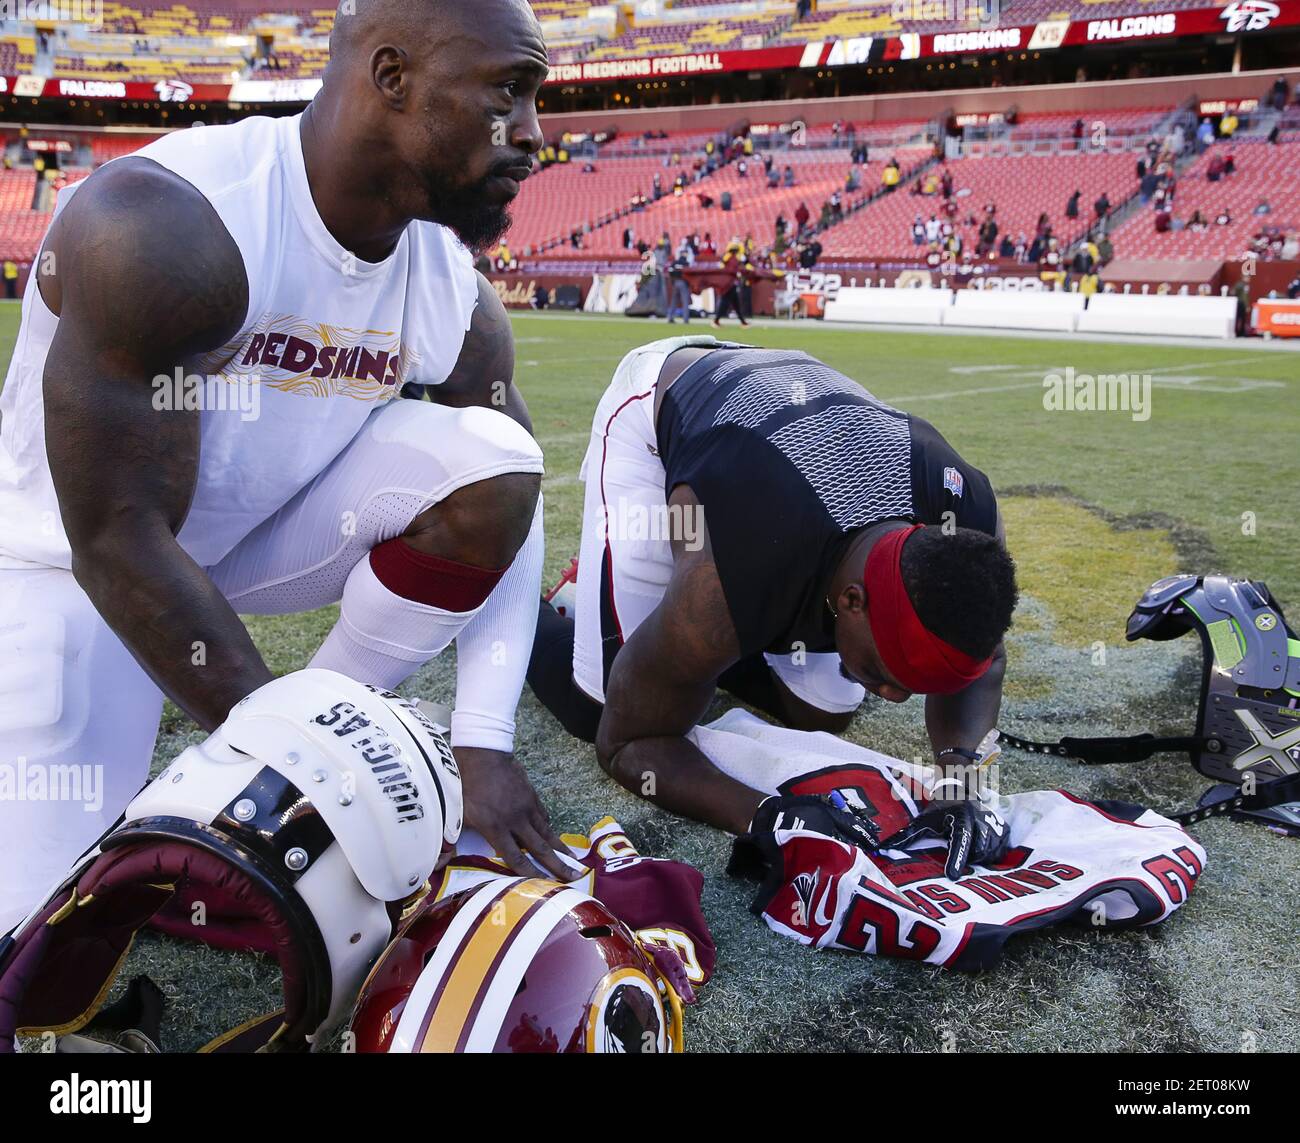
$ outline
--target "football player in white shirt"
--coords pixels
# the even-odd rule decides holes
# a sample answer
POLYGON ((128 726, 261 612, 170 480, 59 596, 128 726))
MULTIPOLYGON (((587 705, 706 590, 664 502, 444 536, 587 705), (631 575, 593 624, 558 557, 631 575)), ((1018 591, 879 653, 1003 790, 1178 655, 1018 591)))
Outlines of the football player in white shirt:
POLYGON ((542 554, 540 485, 543 468, 523 398, 513 384, 514 348, 506 311, 468 253, 493 246, 509 224, 508 209, 543 142, 535 101, 548 66, 541 30, 526 0, 363 0, 339 10, 323 89, 303 115, 178 132, 105 167, 63 196, 24 300, 23 321, 0 407, 0 934, 13 925, 119 813, 146 779, 165 694, 208 731, 271 675, 238 615, 295 613, 342 601, 341 617, 312 663, 393 688, 456 639, 459 668, 451 741, 463 773, 467 820, 522 874, 528 850, 558 878, 572 876, 551 852, 562 847, 513 752, 514 715, 534 633, 542 554), (432 402, 400 399, 405 383, 427 385, 432 402))

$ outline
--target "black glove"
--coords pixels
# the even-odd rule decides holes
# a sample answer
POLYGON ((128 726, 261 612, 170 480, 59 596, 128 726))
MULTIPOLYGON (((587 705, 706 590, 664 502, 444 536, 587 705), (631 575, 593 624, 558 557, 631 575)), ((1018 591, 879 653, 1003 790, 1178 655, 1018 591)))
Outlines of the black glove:
POLYGON ((995 811, 977 801, 963 800, 932 807, 917 817, 909 825, 883 842, 883 848, 904 849, 915 841, 927 838, 947 839, 949 846, 944 875, 951 881, 962 876, 972 864, 990 864, 1002 858, 1009 848, 1009 828, 995 811))
POLYGON ((880 847, 879 831, 873 819, 863 812, 853 808, 838 795, 799 795, 795 796, 771 796, 761 803, 750 827, 750 834, 769 834, 778 829, 800 829, 822 834, 867 850, 874 850, 880 847))

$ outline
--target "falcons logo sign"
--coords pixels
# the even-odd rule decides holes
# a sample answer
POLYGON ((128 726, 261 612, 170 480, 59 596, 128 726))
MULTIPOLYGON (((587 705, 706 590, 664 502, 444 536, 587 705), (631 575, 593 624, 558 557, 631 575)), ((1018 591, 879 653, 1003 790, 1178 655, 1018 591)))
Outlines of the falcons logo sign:
POLYGON ((190 84, 179 80, 162 80, 153 86, 160 102, 186 102, 193 97, 194 89, 190 84))
POLYGON ((1270 23, 1280 15, 1279 7, 1268 0, 1234 0, 1220 12, 1220 19, 1225 21, 1227 33, 1261 30, 1268 27, 1270 23))

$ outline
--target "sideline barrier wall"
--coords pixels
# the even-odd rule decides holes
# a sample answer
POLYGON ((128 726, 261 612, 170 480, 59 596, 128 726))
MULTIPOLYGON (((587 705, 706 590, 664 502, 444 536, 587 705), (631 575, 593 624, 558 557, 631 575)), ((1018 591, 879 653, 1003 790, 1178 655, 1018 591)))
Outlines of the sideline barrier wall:
POLYGON ((942 315, 944 326, 958 326, 1074 332, 1080 315, 1084 312, 1085 298, 1075 292, 970 290, 958 291, 954 305, 942 315))
POLYGON ((842 287, 835 299, 827 302, 825 320, 829 322, 855 322, 922 325, 939 325, 952 303, 954 290, 941 288, 842 287))
POLYGON ((1098 294, 1093 297, 1086 311, 1078 316, 1078 332, 1209 337, 1228 339, 1234 338, 1238 302, 1235 297, 1207 297, 1170 295, 1098 294))

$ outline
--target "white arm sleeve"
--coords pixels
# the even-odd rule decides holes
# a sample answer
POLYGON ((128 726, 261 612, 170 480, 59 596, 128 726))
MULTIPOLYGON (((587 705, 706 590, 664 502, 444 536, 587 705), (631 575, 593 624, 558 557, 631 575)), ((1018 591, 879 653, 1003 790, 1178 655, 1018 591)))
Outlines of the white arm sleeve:
POLYGON ((479 612, 456 639, 458 657, 456 707, 451 719, 451 744, 455 747, 475 747, 512 753, 514 745, 515 716, 533 646, 538 616, 544 555, 543 504, 540 494, 531 531, 511 566, 479 612))

